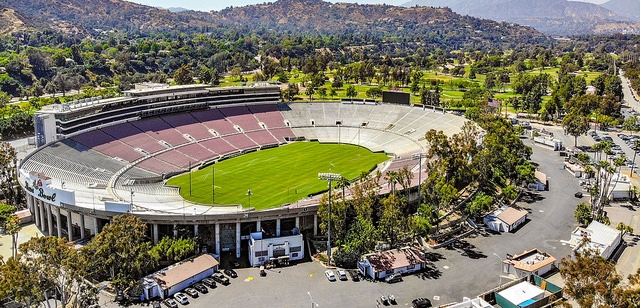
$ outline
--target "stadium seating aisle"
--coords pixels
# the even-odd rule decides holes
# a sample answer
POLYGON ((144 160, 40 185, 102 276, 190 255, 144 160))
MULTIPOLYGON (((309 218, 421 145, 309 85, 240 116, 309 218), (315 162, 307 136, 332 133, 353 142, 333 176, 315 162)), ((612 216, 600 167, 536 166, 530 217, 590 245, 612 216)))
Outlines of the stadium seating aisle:
POLYGON ((253 148, 258 147, 258 144, 257 144, 244 134, 235 134, 231 135, 228 135, 223 137, 225 140, 235 147, 241 150, 244 150, 253 148))
POLYGON ((222 156, 223 155, 234 152, 238 151, 239 149, 235 147, 223 139, 221 138, 213 138, 215 139, 211 139, 200 142, 200 144, 204 147, 213 151, 214 151, 222 156))
POLYGON ((162 145, 155 139, 146 134, 132 124, 130 123, 122 123, 111 126, 102 128, 103 131, 114 138, 123 142, 134 148, 139 148, 151 154, 166 149, 166 147, 162 145))
POLYGON ((205 148, 205 147, 198 143, 193 143, 177 148, 176 150, 198 162, 202 162, 210 160, 215 158, 220 155, 209 149, 205 148))
POLYGON ((283 127, 285 128, 270 128, 268 131, 280 142, 286 142, 286 137, 294 137, 296 136, 292 129, 287 127, 283 127))
POLYGON ((285 120, 275 104, 262 104, 260 105, 249 105, 248 108, 258 120, 260 122, 264 123, 269 129, 274 128, 285 127, 285 120))
POLYGON ((259 124, 257 119, 253 115, 246 106, 236 106, 232 107, 219 107, 220 112, 225 115, 226 119, 235 125, 237 125, 242 128, 243 131, 248 131, 257 130, 262 128, 259 124))
POLYGON ((197 140, 202 140, 213 136, 209 131, 209 129, 205 126, 198 120, 191 115, 191 113, 182 113, 166 115, 161 116, 162 119, 181 133, 189 135, 197 140))
POLYGON ((144 160, 136 164, 137 167, 156 173, 162 175, 170 172, 181 171, 181 168, 171 164, 159 159, 151 157, 144 160))
POLYGON ((216 131, 220 135, 224 135, 238 133, 238 131, 234 128, 233 124, 226 119, 222 113, 217 109, 208 109, 208 110, 192 112, 190 113, 207 128, 216 131))
POLYGON ((183 135, 160 118, 158 117, 151 118, 147 118, 131 123, 136 127, 150 136, 155 139, 164 141, 174 147, 188 142, 191 140, 186 139, 183 135))
POLYGON ((277 139, 267 130, 255 130, 257 131, 247 132, 245 135, 258 145, 263 146, 267 145, 278 144, 279 143, 277 139))

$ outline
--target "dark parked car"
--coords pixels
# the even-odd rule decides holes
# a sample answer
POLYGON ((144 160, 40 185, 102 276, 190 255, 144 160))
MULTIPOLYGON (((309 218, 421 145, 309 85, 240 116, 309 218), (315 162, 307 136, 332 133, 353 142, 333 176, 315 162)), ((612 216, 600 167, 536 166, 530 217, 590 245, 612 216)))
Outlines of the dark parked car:
POLYGON ((215 288, 216 286, 216 281, 209 277, 202 279, 202 283, 211 288, 215 288))
POLYGON ((237 278, 238 276, 236 272, 232 269, 225 269, 224 272, 224 274, 232 278, 237 278))
POLYGON ((354 281, 360 281, 360 273, 356 270, 348 270, 348 272, 353 282, 354 281))
POLYGON ((217 282, 223 285, 229 285, 230 283, 230 282, 229 278, 225 276, 221 273, 220 272, 216 272, 211 275, 211 278, 217 282))
POLYGON ((265 270, 264 269, 260 269, 260 275, 261 277, 265 277, 267 274, 265 270))
POLYGON ((124 292, 122 290, 118 290, 116 295, 115 300, 116 302, 121 303, 125 301, 125 299, 124 292))
POLYGON ((193 298, 199 297, 199 293, 193 288, 187 288, 184 290, 184 294, 185 293, 193 298))
POLYGON ((197 283, 193 285, 194 290, 195 289, 199 292, 205 294, 203 293, 208 293, 208 288, 203 284, 201 283, 197 283))
POLYGON ((385 277, 384 281, 388 283, 392 283, 399 282, 403 280, 401 275, 399 274, 392 274, 386 277, 385 277))
POLYGON ((581 198, 583 197, 583 193, 579 191, 580 192, 577 192, 573 195, 577 198, 581 198))
POLYGON ((415 308, 427 308, 432 307, 432 305, 429 299, 425 298, 417 298, 412 301, 412 307, 415 308))

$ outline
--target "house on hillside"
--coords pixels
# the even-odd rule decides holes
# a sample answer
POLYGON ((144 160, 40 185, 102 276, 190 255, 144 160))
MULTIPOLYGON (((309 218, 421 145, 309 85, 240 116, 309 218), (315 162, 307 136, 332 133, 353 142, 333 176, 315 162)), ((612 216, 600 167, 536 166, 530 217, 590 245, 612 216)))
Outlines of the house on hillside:
POLYGON ((414 272, 424 269, 427 265, 427 261, 423 252, 414 247, 402 247, 404 248, 393 249, 371 254, 364 255, 357 264, 358 268, 364 276, 368 276, 374 279, 383 279, 389 275, 394 274, 401 274, 414 272))
POLYGON ((518 209, 514 207, 503 207, 484 217, 483 221, 491 230, 499 232, 511 232, 518 228, 521 224, 525 222, 528 214, 528 211, 522 209, 518 209))

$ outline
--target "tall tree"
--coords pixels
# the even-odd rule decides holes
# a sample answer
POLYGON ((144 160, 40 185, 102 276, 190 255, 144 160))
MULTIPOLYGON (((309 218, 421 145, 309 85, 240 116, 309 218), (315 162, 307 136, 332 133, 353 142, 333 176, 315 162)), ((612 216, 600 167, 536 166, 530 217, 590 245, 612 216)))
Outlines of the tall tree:
POLYGON ((182 66, 177 70, 176 71, 173 76, 175 82, 180 85, 184 85, 191 84, 193 83, 192 70, 190 64, 186 64, 182 66))
POLYGON ((146 224, 142 222, 139 218, 129 214, 114 217, 112 223, 106 225, 100 233, 98 233, 90 243, 82 249, 82 253, 91 259, 91 267, 95 269, 95 274, 101 279, 105 278, 110 280, 117 287, 123 289, 139 280, 150 269, 154 267, 157 261, 150 256, 151 244, 146 236, 146 224))
POLYGON ((616 271, 615 264, 599 256, 597 252, 588 250, 584 251, 576 250, 574 257, 565 257, 561 260, 560 273, 565 282, 564 290, 564 294, 573 299, 583 308, 598 307, 616 307, 625 308, 638 307, 640 296, 639 285, 640 271, 629 277, 629 285, 623 284, 622 278, 616 271))
POLYGON ((94 298, 85 298, 84 301, 96 301, 95 293, 92 295, 79 291, 88 288, 88 282, 83 278, 86 274, 85 270, 87 267, 86 259, 82 257, 72 244, 67 242, 65 238, 59 238, 52 236, 33 238, 27 242, 20 245, 20 251, 22 255, 22 262, 25 262, 37 276, 40 281, 38 287, 43 294, 43 298, 47 300, 51 291, 54 291, 61 296, 61 301, 63 305, 67 305, 71 300, 73 294, 77 295, 77 298, 94 296, 94 298))
POLYGON ((14 148, 7 142, 2 142, 0 145, 0 187, 7 203, 16 207, 24 206, 24 193, 18 184, 17 154, 14 148))
POLYGON ((11 256, 5 263, 0 256, 0 298, 6 298, 13 297, 16 302, 23 303, 28 307, 32 307, 33 304, 42 301, 44 295, 40 288, 43 286, 42 281, 34 267, 27 263, 22 261, 20 257, 15 258, 11 256))
POLYGON ((583 114, 580 110, 576 109, 571 109, 563 119, 562 123, 564 128, 565 133, 574 137, 574 146, 577 146, 577 137, 586 133, 589 129, 589 122, 587 116, 583 114))
POLYGON ((345 95, 350 99, 352 99, 358 95, 358 93, 355 87, 355 86, 350 84, 350 85, 347 86, 345 95))

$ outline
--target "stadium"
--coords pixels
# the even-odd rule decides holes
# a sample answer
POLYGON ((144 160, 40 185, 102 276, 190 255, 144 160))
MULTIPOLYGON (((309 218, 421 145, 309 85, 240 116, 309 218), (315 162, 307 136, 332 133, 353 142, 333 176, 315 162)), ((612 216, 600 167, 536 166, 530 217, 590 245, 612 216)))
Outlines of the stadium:
MULTIPOLYGON (((384 172, 408 166, 415 173, 420 171, 417 154, 426 151, 425 133, 431 129, 442 130, 447 136, 458 132, 464 122, 463 118, 432 108, 414 105, 352 100, 340 102, 280 103, 280 87, 267 84, 255 84, 239 87, 210 87, 206 85, 174 86, 143 84, 117 98, 104 99, 99 97, 45 107, 35 115, 36 149, 19 163, 20 184, 27 194, 27 204, 38 227, 46 234, 67 238, 71 241, 84 241, 98 233, 115 216, 130 212, 148 224, 148 236, 156 243, 164 236, 200 235, 208 240, 207 249, 213 253, 233 252, 239 258, 252 232, 259 230, 278 236, 289 235, 296 229, 317 235, 319 221, 316 215, 318 195, 328 187, 314 174, 314 180, 325 189, 301 193, 287 188, 287 203, 258 204, 257 194, 248 183, 238 197, 239 202, 228 204, 216 200, 217 188, 224 184, 216 182, 216 166, 262 152, 304 143, 351 145, 387 155, 383 161, 362 171, 378 170, 384 172), (199 183, 212 183, 193 188, 211 195, 210 202, 187 201, 185 189, 166 185, 166 181, 182 174, 195 177, 198 172, 208 172, 212 175, 199 183)), ((333 163, 320 160, 317 172, 342 172, 337 168, 331 171, 333 163)), ((258 182, 269 187, 279 187, 268 176, 258 182)), ((380 193, 389 192, 389 186, 380 182, 380 193)), ((282 171, 298 169, 292 165, 273 169, 282 171)), ((418 185, 419 175, 414 177, 412 185, 418 185)), ((270 166, 268 161, 260 161, 261 165, 270 166)), ((276 193, 274 189, 260 194, 276 193)), ((189 182, 189 196, 193 189, 189 182)))

